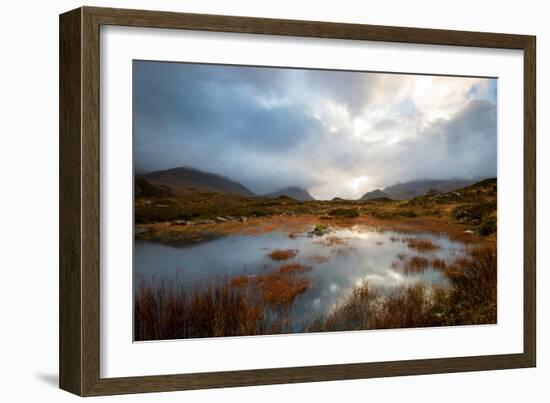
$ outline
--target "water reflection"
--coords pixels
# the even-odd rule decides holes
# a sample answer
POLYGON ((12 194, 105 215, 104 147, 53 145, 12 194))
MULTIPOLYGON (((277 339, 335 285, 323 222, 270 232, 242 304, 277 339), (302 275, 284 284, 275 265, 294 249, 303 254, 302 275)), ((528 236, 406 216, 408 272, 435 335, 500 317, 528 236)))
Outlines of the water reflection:
POLYGON ((268 252, 275 249, 298 249, 298 255, 290 261, 314 267, 307 275, 310 280, 310 289, 296 299, 292 308, 295 318, 304 314, 325 314, 354 286, 366 281, 383 291, 389 291, 394 287, 418 283, 447 286, 447 281, 441 271, 429 267, 422 272, 407 274, 398 268, 392 267, 399 255, 413 256, 420 255, 451 261, 460 255, 463 245, 446 237, 427 233, 413 235, 429 240, 439 248, 424 254, 411 249, 402 240, 410 235, 389 231, 381 232, 373 229, 353 228, 335 231, 320 237, 304 233, 290 239, 287 233, 273 232, 257 235, 233 235, 193 245, 172 245, 149 241, 136 241, 134 252, 134 281, 169 280, 176 279, 183 287, 191 289, 213 279, 245 275, 264 274, 282 265, 267 256, 268 252))

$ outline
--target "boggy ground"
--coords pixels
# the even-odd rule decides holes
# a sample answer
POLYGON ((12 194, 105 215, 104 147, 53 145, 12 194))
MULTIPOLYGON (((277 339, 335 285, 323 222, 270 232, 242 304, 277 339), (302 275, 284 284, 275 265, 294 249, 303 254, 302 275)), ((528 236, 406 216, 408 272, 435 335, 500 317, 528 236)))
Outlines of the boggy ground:
MULTIPOLYGON (((442 271, 450 281, 451 288, 431 288, 420 284, 396 289, 388 295, 366 283, 358 285, 325 317, 308 318, 298 329, 302 332, 496 323, 496 180, 486 180, 469 187, 453 192, 423 196, 407 201, 381 199, 369 201, 352 201, 344 200, 300 202, 286 197, 271 199, 192 191, 174 197, 146 196, 137 198, 135 204, 136 238, 189 244, 232 234, 259 234, 271 231, 287 232, 290 238, 299 233, 310 232, 321 234, 331 229, 343 228, 389 230, 410 234, 394 241, 406 242, 412 254, 398 257, 391 267, 404 273, 421 271, 429 267, 442 271), (450 262, 433 259, 426 255, 433 246, 414 234, 419 232, 443 234, 469 245, 463 258, 450 262)), ((307 291, 309 284, 307 273, 312 267, 297 265, 288 261, 297 251, 270 251, 271 258, 281 264, 274 270, 257 277, 238 277, 213 281, 209 286, 187 291, 177 284, 141 283, 135 298, 135 332, 137 340, 143 340, 281 333, 297 330, 292 326, 292 303, 297 296, 307 291)))
POLYGON ((387 199, 360 201, 339 199, 330 201, 299 201, 286 197, 271 199, 191 190, 177 197, 138 197, 135 202, 136 238, 146 239, 159 238, 195 242, 213 237, 239 233, 252 235, 277 230, 290 233, 307 231, 317 224, 343 228, 355 226, 375 227, 380 230, 395 230, 405 232, 421 232, 445 233, 453 239, 469 243, 487 242, 489 236, 496 232, 496 179, 489 179, 457 191, 420 197, 407 201, 394 201, 387 199))

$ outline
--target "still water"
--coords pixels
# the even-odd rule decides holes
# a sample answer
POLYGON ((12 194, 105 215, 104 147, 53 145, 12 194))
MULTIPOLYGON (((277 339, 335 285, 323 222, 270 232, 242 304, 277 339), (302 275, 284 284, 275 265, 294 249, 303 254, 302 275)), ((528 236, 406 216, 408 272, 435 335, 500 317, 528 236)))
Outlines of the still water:
POLYGON ((447 285, 446 279, 441 272, 430 267, 420 273, 405 274, 401 269, 392 267, 399 254, 410 256, 423 256, 451 261, 462 254, 463 244, 450 240, 446 237, 428 233, 404 234, 392 231, 380 231, 361 228, 332 231, 329 235, 315 236, 303 233, 292 239, 284 232, 271 232, 258 235, 233 235, 192 245, 169 244, 153 241, 136 241, 134 251, 134 284, 145 281, 175 280, 186 288, 192 289, 216 278, 228 278, 238 275, 264 274, 279 267, 284 263, 299 263, 313 268, 306 274, 310 281, 310 288, 296 299, 292 308, 295 315, 306 314, 325 314, 337 303, 343 299, 353 286, 365 281, 381 290, 390 290, 394 287, 422 282, 427 285, 447 285), (426 254, 410 249, 402 239, 412 237, 431 240, 439 248, 426 254), (275 262, 267 254, 274 249, 298 249, 297 257, 284 262, 275 262), (344 244, 327 245, 327 238, 335 236, 343 240, 344 244))

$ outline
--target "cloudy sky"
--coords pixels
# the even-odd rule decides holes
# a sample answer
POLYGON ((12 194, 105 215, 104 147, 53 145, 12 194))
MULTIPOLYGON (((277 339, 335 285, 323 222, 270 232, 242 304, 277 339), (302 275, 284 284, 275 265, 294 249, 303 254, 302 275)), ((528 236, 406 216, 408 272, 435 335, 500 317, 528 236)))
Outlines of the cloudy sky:
POLYGON ((134 61, 133 72, 134 162, 137 173, 183 166, 192 167, 230 177, 260 195, 289 186, 301 186, 319 200, 337 197, 358 198, 367 191, 414 179, 478 178, 496 176, 497 107, 496 102, 497 79, 489 79, 293 69, 134 61))

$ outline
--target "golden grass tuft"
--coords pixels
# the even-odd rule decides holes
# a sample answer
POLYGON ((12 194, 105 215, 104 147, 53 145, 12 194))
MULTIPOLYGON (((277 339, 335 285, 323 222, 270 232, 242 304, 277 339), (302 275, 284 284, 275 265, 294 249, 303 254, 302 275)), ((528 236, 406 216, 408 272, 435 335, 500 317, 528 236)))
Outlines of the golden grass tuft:
POLYGON ((279 261, 290 259, 296 257, 299 251, 295 249, 281 250, 283 249, 276 249, 278 250, 274 250, 268 254, 269 257, 274 260, 279 261))

